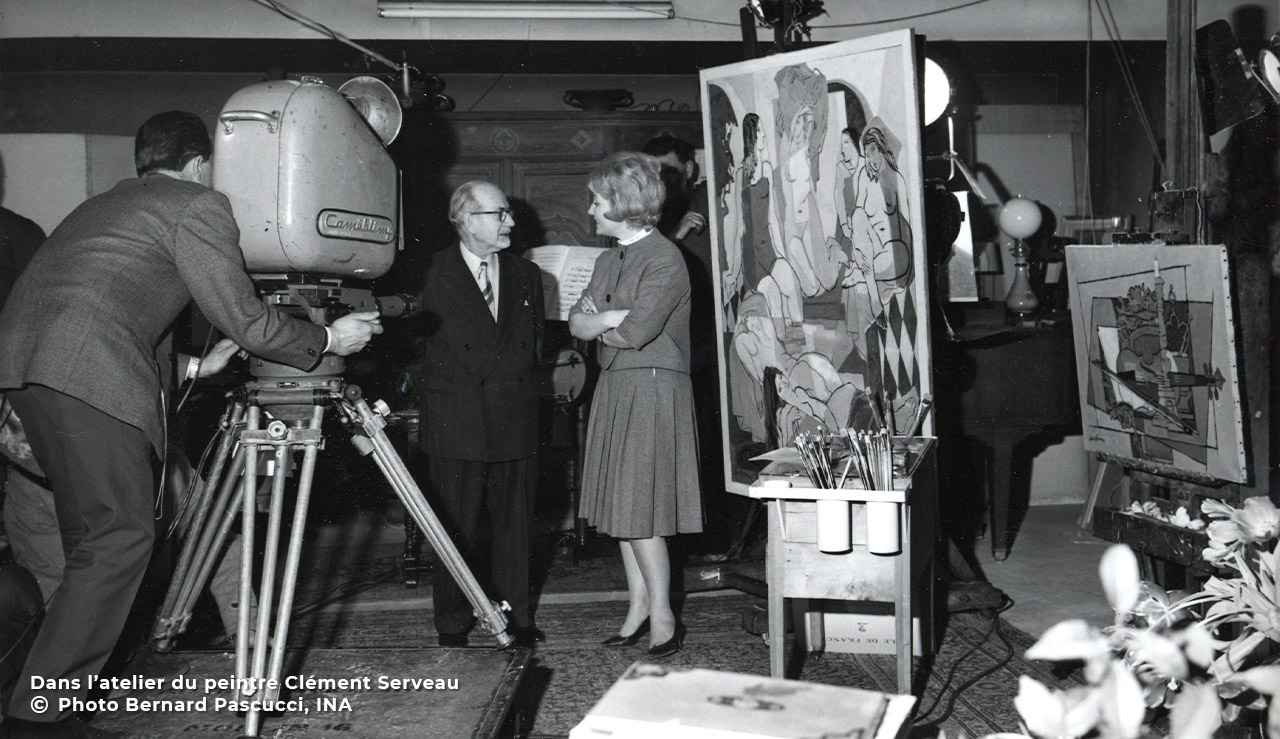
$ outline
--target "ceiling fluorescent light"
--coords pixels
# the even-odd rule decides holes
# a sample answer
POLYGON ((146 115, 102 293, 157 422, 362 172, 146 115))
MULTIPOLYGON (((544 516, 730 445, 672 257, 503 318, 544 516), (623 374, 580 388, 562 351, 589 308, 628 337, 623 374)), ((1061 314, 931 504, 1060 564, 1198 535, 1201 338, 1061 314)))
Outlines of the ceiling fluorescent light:
POLYGON ((510 2, 496 2, 488 0, 454 1, 408 0, 379 0, 377 7, 380 16, 387 18, 522 19, 667 19, 675 17, 672 2, 633 1, 619 2, 586 1, 548 2, 529 0, 510 2))

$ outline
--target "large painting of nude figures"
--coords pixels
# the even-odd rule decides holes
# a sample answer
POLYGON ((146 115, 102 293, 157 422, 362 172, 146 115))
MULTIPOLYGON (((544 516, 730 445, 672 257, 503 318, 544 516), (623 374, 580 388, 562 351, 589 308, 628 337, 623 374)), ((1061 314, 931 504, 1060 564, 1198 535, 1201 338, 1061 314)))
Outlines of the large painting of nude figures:
MULTIPOLYGON (((918 89, 913 34, 906 30, 714 68, 701 72, 705 151, 715 261, 726 475, 731 490, 741 492, 754 481, 759 465, 749 460, 770 449, 789 446, 800 432, 892 429, 906 434, 913 426, 931 386, 918 89)), ((931 420, 926 416, 920 432, 931 433, 931 420)))

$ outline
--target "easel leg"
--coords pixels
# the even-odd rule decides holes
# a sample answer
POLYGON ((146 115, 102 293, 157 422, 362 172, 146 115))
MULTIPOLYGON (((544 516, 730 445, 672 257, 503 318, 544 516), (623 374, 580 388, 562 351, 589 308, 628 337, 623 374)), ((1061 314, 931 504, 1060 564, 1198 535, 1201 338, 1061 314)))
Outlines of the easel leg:
POLYGON ((901 551, 895 559, 895 579, 896 583, 895 614, 897 672, 898 692, 903 695, 912 693, 913 620, 912 613, 912 586, 910 508, 903 504, 900 511, 900 533, 901 551))
POLYGON ((784 537, 782 521, 782 502, 778 500, 767 501, 769 533, 767 542, 768 552, 766 567, 766 577, 768 584, 768 596, 767 600, 769 637, 770 669, 771 676, 777 678, 785 678, 785 643, 786 639, 784 605, 784 537))
POLYGON ((1108 468, 1108 462, 1099 459, 1097 469, 1091 489, 1077 522, 1078 527, 1082 529, 1089 529, 1092 523, 1093 514, 1108 468))

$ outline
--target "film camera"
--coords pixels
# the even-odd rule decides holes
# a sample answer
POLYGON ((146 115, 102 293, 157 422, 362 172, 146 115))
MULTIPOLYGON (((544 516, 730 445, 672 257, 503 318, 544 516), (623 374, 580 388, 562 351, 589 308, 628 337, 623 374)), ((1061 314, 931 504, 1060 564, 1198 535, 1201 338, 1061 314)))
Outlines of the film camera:
MULTIPOLYGON (((396 316, 410 309, 412 300, 404 296, 377 297, 364 285, 388 272, 403 241, 400 220, 400 185, 397 167, 385 147, 398 135, 402 118, 399 102, 387 85, 371 77, 358 77, 335 89, 314 78, 303 77, 300 81, 279 80, 253 84, 235 93, 225 104, 214 133, 213 186, 229 197, 241 234, 241 247, 247 268, 269 304, 324 326, 347 312, 378 310, 385 316, 396 316)), ((255 377, 291 377, 299 371, 255 358, 250 364, 255 377)), ((327 354, 321 365, 308 375, 336 375, 342 371, 342 358, 327 354)))
MULTIPOLYGON (((348 312, 377 310, 385 317, 411 311, 412 300, 403 296, 376 298, 367 283, 387 273, 402 245, 398 169, 385 148, 399 131, 402 110, 394 94, 382 82, 362 76, 334 89, 312 78, 258 83, 236 92, 223 107, 214 136, 213 185, 230 199, 239 229, 246 267, 268 304, 323 326, 348 312)), ((249 365, 255 379, 230 394, 202 490, 186 509, 191 524, 151 637, 158 651, 168 651, 189 622, 194 605, 239 518, 241 543, 239 603, 253 602, 255 523, 259 482, 270 488, 269 511, 257 594, 261 605, 252 617, 249 608, 238 609, 235 679, 259 687, 252 696, 260 704, 276 700, 283 667, 304 530, 317 457, 324 444, 322 425, 326 411, 335 410, 360 454, 372 457, 413 520, 430 541, 439 563, 453 576, 474 607, 482 629, 504 647, 512 644, 500 606, 487 598, 384 431, 390 411, 381 400, 370 407, 358 387, 343 382, 343 358, 326 353, 318 367, 306 372, 253 356, 249 365), (283 568, 276 568, 286 515, 284 502, 287 477, 296 477, 292 522, 283 568)), ((246 711, 244 736, 258 737, 264 712, 256 707, 246 711)))

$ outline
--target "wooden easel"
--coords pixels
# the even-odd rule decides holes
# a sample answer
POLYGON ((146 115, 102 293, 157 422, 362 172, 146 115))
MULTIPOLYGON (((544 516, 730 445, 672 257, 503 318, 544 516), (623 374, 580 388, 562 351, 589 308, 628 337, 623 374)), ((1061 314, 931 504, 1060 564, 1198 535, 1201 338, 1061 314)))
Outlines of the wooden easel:
POLYGON ((1094 510, 1101 492, 1103 484, 1111 463, 1105 460, 1099 454, 1098 459, 1098 465, 1090 491, 1077 521, 1077 526, 1082 529, 1089 529, 1092 525, 1094 510))
POLYGON ((1154 518, 1133 516, 1116 509, 1094 507, 1106 466, 1121 469, 1129 499, 1141 502, 1156 501, 1163 510, 1170 513, 1184 506, 1192 519, 1200 517, 1200 504, 1207 499, 1223 500, 1237 506, 1243 492, 1239 485, 1209 478, 1191 480, 1170 476, 1166 470, 1134 460, 1127 460, 1107 455, 1099 455, 1101 465, 1090 498, 1081 517, 1082 522, 1098 513, 1091 526, 1094 535, 1099 538, 1128 545, 1139 556, 1144 570, 1143 577, 1167 588, 1184 588, 1196 586, 1213 572, 1200 555, 1208 542, 1204 532, 1173 525, 1154 518))

